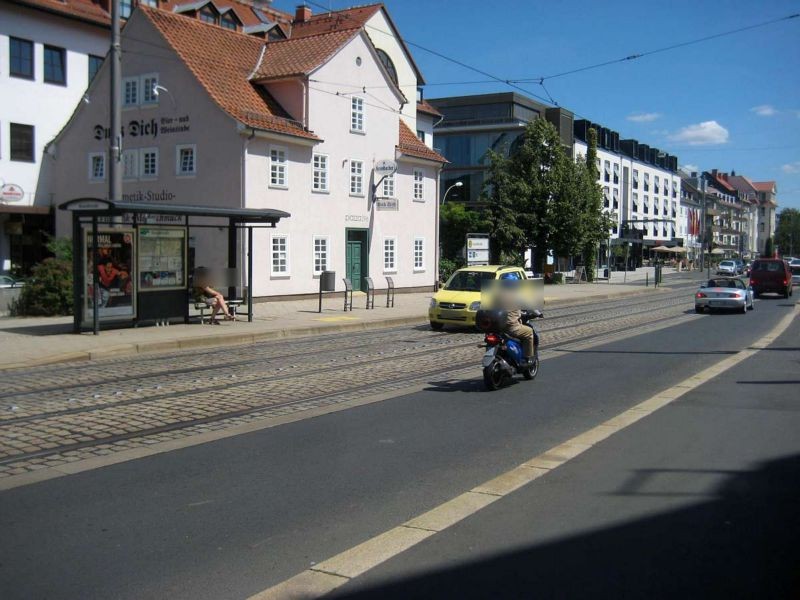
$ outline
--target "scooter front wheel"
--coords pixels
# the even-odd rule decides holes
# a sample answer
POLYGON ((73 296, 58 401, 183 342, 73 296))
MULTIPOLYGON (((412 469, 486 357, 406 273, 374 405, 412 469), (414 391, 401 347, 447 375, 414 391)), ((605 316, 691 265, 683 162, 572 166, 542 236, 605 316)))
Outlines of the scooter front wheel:
POLYGON ((486 387, 489 391, 495 391, 502 387, 505 374, 499 362, 495 361, 490 365, 483 368, 483 376, 486 387))
POLYGON ((532 365, 522 371, 523 377, 527 380, 531 380, 535 378, 538 373, 539 367, 539 359, 540 358, 536 357, 532 365))

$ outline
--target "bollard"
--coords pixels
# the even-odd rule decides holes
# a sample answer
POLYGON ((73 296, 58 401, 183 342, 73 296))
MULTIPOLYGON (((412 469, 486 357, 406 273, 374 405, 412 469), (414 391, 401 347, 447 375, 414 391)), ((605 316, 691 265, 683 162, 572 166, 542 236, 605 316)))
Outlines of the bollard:
POLYGON ((649 287, 649 273, 650 272, 646 273, 646 287, 649 287))

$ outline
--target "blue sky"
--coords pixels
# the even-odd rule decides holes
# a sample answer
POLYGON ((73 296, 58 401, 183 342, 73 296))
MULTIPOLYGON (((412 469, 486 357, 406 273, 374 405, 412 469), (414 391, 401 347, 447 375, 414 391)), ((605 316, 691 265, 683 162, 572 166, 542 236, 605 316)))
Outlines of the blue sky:
MULTIPOLYGON (((796 19, 623 63, 546 81, 547 91, 563 107, 620 132, 622 138, 632 137, 680 157, 680 164, 738 172, 755 180, 777 180, 780 205, 800 208, 800 17, 796 19)), ((402 35, 409 40, 505 79, 537 78, 738 28, 800 12, 800 2, 781 0, 718 1, 698 0, 640 1, 625 0, 556 2, 451 0, 386 0, 386 4, 402 35)), ((486 78, 414 47, 412 51, 427 81, 426 98, 510 90, 502 83, 441 84, 481 80, 486 78)), ((354 4, 343 0, 314 0, 335 10, 354 4)), ((538 96, 548 96, 538 83, 519 84, 538 96)), ((296 3, 278 0, 275 6, 292 12, 296 3)))

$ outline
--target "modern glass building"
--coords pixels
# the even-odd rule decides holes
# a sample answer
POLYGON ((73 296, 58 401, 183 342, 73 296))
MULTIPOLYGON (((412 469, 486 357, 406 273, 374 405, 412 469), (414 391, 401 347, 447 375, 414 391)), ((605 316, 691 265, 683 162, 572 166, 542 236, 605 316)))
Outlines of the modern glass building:
POLYGON ((544 105, 519 94, 511 92, 492 94, 443 98, 429 100, 443 115, 434 132, 434 147, 451 162, 443 169, 440 190, 443 195, 455 182, 463 182, 463 187, 452 189, 447 199, 462 201, 473 205, 479 203, 488 164, 488 154, 490 150, 506 156, 528 123, 537 118, 545 118, 556 126, 566 149, 573 155, 573 114, 565 109, 544 105))

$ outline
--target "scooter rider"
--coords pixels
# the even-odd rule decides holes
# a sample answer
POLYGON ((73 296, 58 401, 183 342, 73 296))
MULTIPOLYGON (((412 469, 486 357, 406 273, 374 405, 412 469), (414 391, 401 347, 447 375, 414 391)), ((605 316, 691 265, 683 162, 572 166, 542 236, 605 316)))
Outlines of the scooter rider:
MULTIPOLYGON (((519 340, 522 346, 524 358, 527 364, 530 365, 534 362, 538 351, 538 336, 535 332, 532 326, 523 324, 522 322, 523 310, 517 305, 504 307, 507 315, 504 331, 509 335, 519 340)), ((511 272, 500 275, 500 280, 510 282, 506 285, 515 285, 511 282, 521 281, 517 273, 511 272)), ((514 296, 502 294, 509 301, 514 296)))

